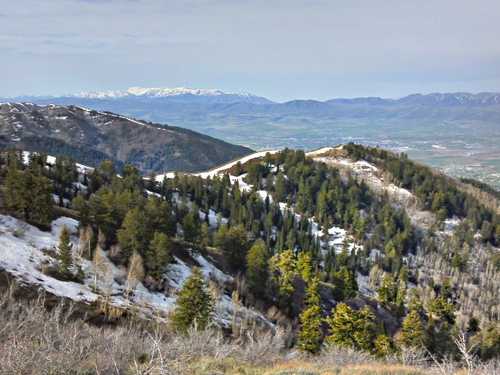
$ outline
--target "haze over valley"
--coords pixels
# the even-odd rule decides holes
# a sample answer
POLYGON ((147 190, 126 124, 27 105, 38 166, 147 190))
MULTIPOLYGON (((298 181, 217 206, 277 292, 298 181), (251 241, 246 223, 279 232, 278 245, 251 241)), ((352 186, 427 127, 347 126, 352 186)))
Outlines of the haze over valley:
POLYGON ((58 97, 21 97, 2 100, 27 101, 42 104, 73 104, 100 110, 109 111, 153 122, 184 127, 233 143, 243 145, 256 150, 277 149, 286 147, 301 148, 310 150, 330 145, 354 142, 373 146, 377 145, 398 152, 404 152, 414 159, 435 167, 453 176, 475 178, 500 189, 500 93, 455 93, 422 95, 416 94, 397 99, 385 99, 374 97, 320 101, 314 100, 296 100, 285 102, 274 102, 264 97, 245 93, 226 93, 221 90, 193 89, 156 89, 132 88, 121 91, 86 92, 58 97))

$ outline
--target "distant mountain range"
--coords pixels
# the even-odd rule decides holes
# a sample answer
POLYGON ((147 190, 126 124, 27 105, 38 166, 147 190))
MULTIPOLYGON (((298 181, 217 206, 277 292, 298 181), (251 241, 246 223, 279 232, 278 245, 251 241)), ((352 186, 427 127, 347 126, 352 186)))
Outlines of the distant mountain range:
POLYGON ((13 148, 30 151, 42 152, 53 155, 65 155, 70 156, 84 164, 95 166, 105 159, 113 160, 118 167, 130 162, 145 173, 162 172, 168 170, 195 171, 204 170, 250 153, 253 150, 240 146, 236 146, 190 130, 140 121, 108 112, 100 112, 75 106, 49 105, 45 106, 23 103, 0 103, 0 149, 13 148))
POLYGON ((132 87, 124 90, 93 91, 57 96, 24 96, 13 98, 16 101, 30 101, 48 103, 65 103, 68 101, 73 102, 76 100, 96 100, 105 101, 110 100, 115 101, 124 100, 141 102, 145 100, 155 100, 182 103, 233 103, 240 102, 256 104, 268 104, 273 103, 271 100, 245 92, 237 93, 229 93, 214 89, 196 89, 180 87, 174 88, 152 88, 132 87))
POLYGON ((328 105, 343 104, 388 105, 408 104, 414 105, 500 105, 500 93, 484 92, 475 94, 463 92, 448 93, 413 94, 397 99, 390 99, 378 97, 338 98, 323 101, 315 100, 293 100, 282 103, 275 102, 262 96, 258 96, 247 92, 235 93, 230 93, 217 89, 201 89, 180 87, 174 88, 153 88, 131 87, 125 90, 89 91, 57 96, 22 96, 10 98, 10 100, 18 101, 34 100, 39 101, 84 100, 123 100, 164 99, 168 101, 190 103, 188 102, 231 103, 242 103, 280 105, 287 105, 300 103, 305 106, 309 105, 313 106, 322 103, 328 105))
POLYGON ((0 101, 21 101, 39 104, 75 105, 102 111, 108 111, 156 123, 164 123, 186 128, 253 149, 274 149, 287 147, 313 149, 324 146, 352 141, 369 145, 377 145, 397 151, 405 151, 413 158, 439 168, 452 175, 477 178, 500 188, 500 93, 452 93, 414 94, 398 99, 367 97, 345 99, 339 98, 324 101, 312 100, 295 100, 279 103, 260 96, 244 93, 227 93, 220 90, 176 88, 131 88, 127 90, 86 93, 56 97, 27 97, 0 99, 0 101))

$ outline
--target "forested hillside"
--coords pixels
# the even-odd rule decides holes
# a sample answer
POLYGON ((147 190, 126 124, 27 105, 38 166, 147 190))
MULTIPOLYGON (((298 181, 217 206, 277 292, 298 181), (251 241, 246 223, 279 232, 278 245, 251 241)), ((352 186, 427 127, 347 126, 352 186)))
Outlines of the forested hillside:
POLYGON ((9 148, 71 157, 81 163, 94 167, 104 160, 112 160, 117 168, 121 169, 125 164, 132 164, 144 174, 168 170, 197 171, 207 169, 250 153, 248 148, 227 143, 220 140, 185 129, 166 125, 161 125, 129 118, 109 112, 101 112, 71 105, 69 106, 49 105, 41 106, 29 103, 0 103, 0 149, 9 148))
MULTIPOLYGON (((88 301, 106 301, 105 315, 120 316, 146 310, 165 319, 177 332, 188 332, 194 324, 200 330, 215 323, 233 338, 252 327, 271 332, 286 331, 285 346, 316 354, 326 347, 350 348, 382 358, 420 351, 439 358, 461 358, 455 339, 462 336, 468 345, 474 345, 474 354, 486 361, 500 354, 499 307, 500 265, 500 217, 485 197, 465 189, 461 183, 401 156, 379 149, 351 144, 308 153, 298 150, 284 150, 248 158, 216 173, 196 175, 181 173, 143 179, 137 169, 127 164, 118 177, 114 164, 106 160, 97 169, 83 168, 70 159, 15 152, 2 153, 1 163, 3 222, 12 223, 11 215, 43 230, 53 228, 55 218, 66 215, 78 220, 76 228, 61 228, 56 248, 46 253, 50 258, 40 272, 46 276, 79 286, 80 293, 89 293, 88 301), (139 303, 139 295, 147 296, 147 302, 139 303), (107 314, 114 308, 121 313, 107 314)), ((2 268, 14 275, 19 275, 11 264, 2 268)), ((26 236, 37 232, 33 227, 26 236)))

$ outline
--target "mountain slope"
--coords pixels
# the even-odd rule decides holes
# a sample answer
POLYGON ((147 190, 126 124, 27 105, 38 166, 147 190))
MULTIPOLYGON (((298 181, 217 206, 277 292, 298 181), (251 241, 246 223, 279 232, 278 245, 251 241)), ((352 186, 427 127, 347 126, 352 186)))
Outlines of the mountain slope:
POLYGON ((154 124, 135 120, 119 115, 88 110, 80 107, 51 105, 43 106, 24 103, 0 103, 0 148, 14 148, 47 153, 55 155, 66 155, 71 156, 85 164, 93 166, 106 159, 113 160, 119 166, 129 162, 145 173, 169 170, 193 171, 206 169, 249 153, 250 149, 240 146, 234 145, 182 128, 154 124))
POLYGON ((134 313, 168 320, 168 312, 183 302, 175 297, 195 267, 201 268, 203 278, 209 282, 216 308, 214 320, 234 337, 247 334, 257 326, 272 333, 284 329, 291 345, 301 346, 307 310, 314 307, 315 321, 329 318, 313 330, 320 335, 314 346, 320 351, 323 338, 336 344, 384 356, 409 346, 404 327, 412 318, 421 327, 417 345, 424 345, 433 354, 445 356, 456 352, 453 337, 458 330, 467 329, 475 342, 487 342, 484 352, 476 354, 485 360, 497 355, 500 278, 500 221, 489 196, 482 195, 482 185, 473 186, 480 191, 465 189, 464 184, 400 155, 352 144, 308 152, 287 150, 254 153, 203 173, 160 174, 156 179, 141 179, 131 167, 118 176, 109 174, 109 168, 85 169, 68 162, 12 153, 0 153, 0 225, 0 271, 22 284, 39 287, 59 298, 70 298, 94 307, 94 302, 105 301, 122 314, 134 313), (57 239, 62 224, 71 231, 73 267, 65 269, 57 239), (40 182, 39 195, 29 194, 35 180, 40 182), (52 232, 40 231, 19 218, 44 227, 52 232), (393 349, 376 345, 380 337, 393 349), (351 330, 335 339, 336 329, 351 330))

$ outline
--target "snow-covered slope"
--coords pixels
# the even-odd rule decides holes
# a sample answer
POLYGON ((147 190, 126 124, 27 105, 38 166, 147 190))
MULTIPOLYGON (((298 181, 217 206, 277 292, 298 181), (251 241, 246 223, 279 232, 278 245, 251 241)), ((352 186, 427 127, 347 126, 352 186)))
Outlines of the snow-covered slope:
POLYGON ((169 284, 169 294, 150 291, 140 281, 131 291, 127 291, 126 270, 113 264, 107 257, 107 252, 100 250, 101 260, 97 270, 95 263, 79 256, 78 221, 63 216, 51 222, 51 232, 44 232, 33 226, 7 215, 0 215, 0 272, 5 272, 21 284, 33 288, 42 290, 57 297, 70 299, 76 302, 92 305, 105 300, 113 306, 123 309, 132 308, 146 318, 164 317, 175 308, 176 294, 190 274, 193 266, 198 266, 206 279, 216 283, 222 292, 217 298, 215 312, 215 321, 222 326, 228 326, 245 318, 250 318, 260 325, 272 328, 273 324, 259 312, 239 305, 225 292, 225 286, 233 282, 233 278, 222 271, 207 257, 197 253, 190 254, 191 266, 177 257, 165 270, 164 278, 169 284), (82 283, 59 280, 45 273, 44 269, 56 262, 57 247, 59 236, 64 225, 70 230, 75 262, 82 270, 85 276, 82 283))
MULTIPOLYGON (((269 150, 263 151, 256 152, 238 159, 232 161, 223 165, 210 170, 204 172, 194 173, 193 176, 198 176, 204 178, 212 178, 218 175, 223 173, 232 167, 239 163, 243 164, 251 160, 264 157, 267 153, 274 154, 279 152, 281 150, 269 150)), ((156 176, 156 181, 161 182, 165 178, 172 178, 175 176, 175 172, 165 172, 167 173, 160 174, 156 176)))

